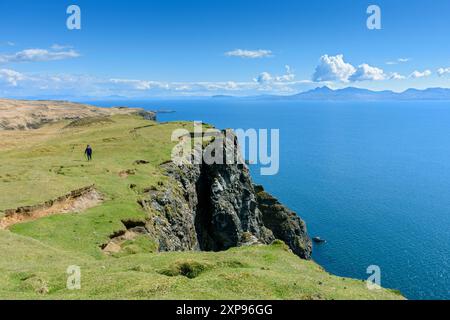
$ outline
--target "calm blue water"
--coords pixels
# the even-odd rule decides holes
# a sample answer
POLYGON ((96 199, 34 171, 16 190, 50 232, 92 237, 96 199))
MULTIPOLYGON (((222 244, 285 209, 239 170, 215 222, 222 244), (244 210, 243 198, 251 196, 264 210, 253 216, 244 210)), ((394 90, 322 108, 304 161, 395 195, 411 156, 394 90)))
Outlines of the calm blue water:
POLYGON ((450 299, 450 102, 354 103, 258 102, 234 100, 211 100, 202 101, 102 102, 97 105, 124 105, 145 107, 149 109, 171 109, 177 113, 159 115, 159 120, 199 120, 213 124, 220 128, 280 128, 280 172, 277 176, 263 177, 254 169, 254 179, 300 215, 307 223, 310 235, 327 239, 328 243, 314 248, 313 258, 328 271, 336 275, 367 279, 366 269, 370 265, 381 266, 383 286, 398 289, 410 299, 450 299))

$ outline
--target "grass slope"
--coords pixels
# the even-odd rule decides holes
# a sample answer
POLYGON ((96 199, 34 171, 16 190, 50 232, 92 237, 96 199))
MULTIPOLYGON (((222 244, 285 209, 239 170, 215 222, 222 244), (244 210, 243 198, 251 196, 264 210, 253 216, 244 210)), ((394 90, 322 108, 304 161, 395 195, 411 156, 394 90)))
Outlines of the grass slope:
POLYGON ((368 291, 363 281, 334 277, 313 262, 301 260, 287 250, 285 244, 277 243, 270 246, 244 247, 216 253, 190 252, 157 253, 152 239, 140 237, 124 243, 122 253, 111 256, 104 255, 99 247, 107 241, 113 232, 125 229, 122 220, 143 220, 148 214, 136 203, 145 188, 168 188, 171 183, 158 166, 169 159, 173 144, 170 140, 173 129, 182 127, 191 128, 189 123, 156 124, 130 115, 116 115, 109 121, 89 121, 68 126, 69 122, 62 122, 31 131, 0 131, 0 211, 20 206, 37 204, 64 194, 74 189, 94 184, 107 199, 103 204, 83 212, 50 216, 38 220, 15 225, 9 230, 0 230, 0 299, 402 299, 400 295, 389 290, 368 291), (82 289, 73 291, 66 289, 66 269, 72 265, 80 266, 82 273, 82 289), (87 163, 83 157, 83 150, 88 143, 94 147, 94 162, 87 163), (150 163, 141 165, 133 164, 137 160, 146 160, 150 163), (119 174, 130 170, 136 174, 127 175, 119 174), (137 187, 130 190, 131 183, 137 187))

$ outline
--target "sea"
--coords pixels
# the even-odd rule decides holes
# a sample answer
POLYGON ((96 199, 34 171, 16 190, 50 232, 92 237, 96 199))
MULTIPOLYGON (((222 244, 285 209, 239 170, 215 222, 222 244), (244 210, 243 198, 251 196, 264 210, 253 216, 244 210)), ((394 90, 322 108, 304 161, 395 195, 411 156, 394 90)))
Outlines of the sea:
POLYGON ((90 103, 102 106, 115 106, 122 105, 160 111, 158 121, 192 120, 212 124, 218 128, 249 129, 279 129, 279 173, 271 176, 262 176, 258 164, 251 165, 253 179, 305 220, 310 236, 325 239, 326 243, 313 245, 313 259, 331 274, 365 280, 372 274, 370 266, 379 266, 382 286, 398 290, 409 299, 450 299, 450 102, 317 102, 210 98, 143 101, 96 101, 90 103))

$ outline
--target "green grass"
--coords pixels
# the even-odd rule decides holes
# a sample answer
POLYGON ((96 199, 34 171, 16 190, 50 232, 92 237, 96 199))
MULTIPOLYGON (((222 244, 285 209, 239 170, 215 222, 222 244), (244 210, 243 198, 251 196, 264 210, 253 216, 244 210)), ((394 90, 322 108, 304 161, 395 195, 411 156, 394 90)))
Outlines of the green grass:
POLYGON ((314 262, 301 260, 286 250, 284 246, 279 245, 235 248, 225 252, 213 253, 196 252, 137 254, 119 258, 96 259, 88 255, 74 253, 47 246, 38 241, 5 231, 0 231, 0 251, 9 258, 0 261, 0 298, 5 299, 156 299, 400 299, 401 296, 387 290, 369 291, 362 281, 336 277, 325 272, 314 262), (81 290, 66 290, 66 268, 71 265, 81 266, 81 290))
POLYGON ((364 282, 332 276, 312 261, 303 261, 287 250, 284 244, 277 243, 271 246, 244 247, 218 253, 188 252, 157 253, 155 241, 142 235, 123 243, 121 252, 109 256, 102 253, 100 246, 108 241, 111 234, 124 229, 123 220, 142 220, 152 213, 144 212, 137 203, 144 189, 173 187, 172 182, 162 172, 159 165, 169 159, 174 142, 169 141, 173 130, 182 127, 193 129, 190 123, 157 124, 132 116, 113 116, 110 121, 89 121, 73 124, 66 122, 50 125, 30 132, 0 132, 0 140, 7 141, 0 148, 0 211, 26 205, 34 205, 67 193, 72 190, 94 184, 105 197, 104 203, 81 213, 55 215, 16 225, 9 230, 0 230, 0 299, 402 299, 400 295, 390 290, 368 291, 364 282), (66 289, 67 268, 72 265, 80 266, 82 273, 82 289, 73 291, 66 289), (82 155, 86 144, 93 145, 94 161, 88 163, 82 155), (136 173, 123 178, 118 173, 133 169, 136 173), (147 160, 148 164, 135 164, 135 160, 147 160))

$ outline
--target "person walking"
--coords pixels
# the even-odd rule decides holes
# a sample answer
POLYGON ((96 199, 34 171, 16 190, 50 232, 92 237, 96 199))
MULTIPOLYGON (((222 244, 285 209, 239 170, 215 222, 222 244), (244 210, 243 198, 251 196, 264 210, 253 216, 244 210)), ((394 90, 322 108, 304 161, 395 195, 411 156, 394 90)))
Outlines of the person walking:
POLYGON ((85 152, 85 154, 87 158, 88 161, 91 161, 92 159, 93 150, 92 149, 90 145, 87 145, 85 152))

